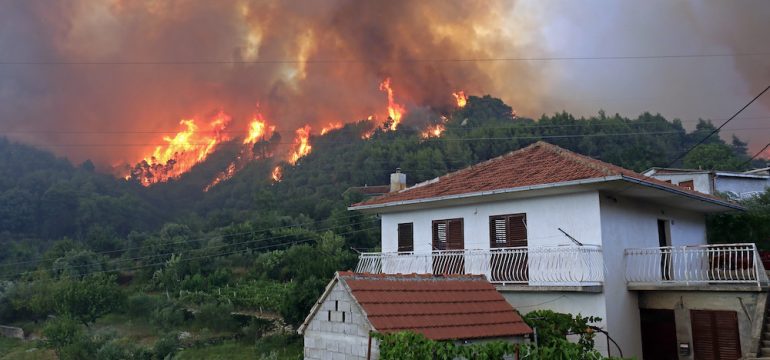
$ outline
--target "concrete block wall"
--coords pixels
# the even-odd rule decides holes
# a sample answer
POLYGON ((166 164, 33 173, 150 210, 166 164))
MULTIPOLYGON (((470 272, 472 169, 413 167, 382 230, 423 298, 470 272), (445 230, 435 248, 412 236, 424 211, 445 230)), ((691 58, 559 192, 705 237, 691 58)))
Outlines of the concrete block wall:
MULTIPOLYGON (((358 305, 342 284, 338 282, 333 288, 316 313, 304 333, 304 353, 305 359, 322 359, 341 360, 366 359, 369 346, 369 334, 371 326, 358 305)), ((372 341, 372 359, 378 359, 377 343, 372 341)))

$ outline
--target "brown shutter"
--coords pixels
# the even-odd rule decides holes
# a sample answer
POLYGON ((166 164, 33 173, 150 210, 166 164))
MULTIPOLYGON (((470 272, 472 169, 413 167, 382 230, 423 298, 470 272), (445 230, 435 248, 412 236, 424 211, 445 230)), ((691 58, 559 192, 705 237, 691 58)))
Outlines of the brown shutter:
POLYGON ((460 250, 464 249, 464 238, 463 219, 451 219, 447 221, 447 249, 454 250, 460 250))
POLYGON ((490 216, 490 248, 496 248, 503 247, 507 246, 507 231, 506 220, 505 216, 490 216))
POLYGON ((690 310, 693 339, 693 348, 695 360, 734 360, 741 357, 740 343, 737 316, 737 312, 729 311, 690 310))
POLYGON ((446 250, 447 232, 447 224, 446 220, 434 220, 433 223, 433 250, 446 250))
POLYGON ((527 246, 527 239, 526 214, 518 214, 516 215, 512 215, 508 217, 508 242, 507 246, 512 247, 520 247, 527 246))
POLYGON ((414 251, 413 234, 413 223, 402 223, 398 225, 398 252, 410 252, 414 251))

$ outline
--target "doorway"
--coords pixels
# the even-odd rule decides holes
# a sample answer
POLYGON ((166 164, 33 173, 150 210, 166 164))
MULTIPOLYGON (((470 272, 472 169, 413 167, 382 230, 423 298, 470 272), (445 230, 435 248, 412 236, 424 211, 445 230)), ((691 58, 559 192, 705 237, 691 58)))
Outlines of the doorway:
POLYGON ((663 219, 657 219, 657 225, 659 245, 661 249, 660 253, 661 259, 661 279, 665 281, 669 281, 673 279, 672 258, 672 254, 670 230, 670 221, 663 219))
POLYGON ((661 309, 640 309, 641 330, 643 357, 644 360, 678 360, 675 318, 673 310, 661 309))

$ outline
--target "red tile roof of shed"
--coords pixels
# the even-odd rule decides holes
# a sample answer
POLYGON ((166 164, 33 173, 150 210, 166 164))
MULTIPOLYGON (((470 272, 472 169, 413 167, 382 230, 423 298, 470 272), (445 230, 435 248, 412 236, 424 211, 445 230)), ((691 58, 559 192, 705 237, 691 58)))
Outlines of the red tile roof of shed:
POLYGON ((431 339, 438 340, 488 338, 518 336, 533 333, 515 310, 489 282, 482 276, 383 275, 359 274, 348 272, 340 272, 339 277, 347 286, 366 314, 369 321, 378 332, 393 332, 409 330, 420 333, 431 339))
POLYGON ((721 198, 685 189, 635 172, 627 169, 579 154, 545 142, 540 141, 524 148, 448 174, 431 181, 396 192, 390 193, 352 205, 352 209, 359 206, 379 205, 398 202, 505 189, 510 189, 530 186, 600 178, 611 176, 621 176, 639 180, 713 201, 725 202, 721 198))

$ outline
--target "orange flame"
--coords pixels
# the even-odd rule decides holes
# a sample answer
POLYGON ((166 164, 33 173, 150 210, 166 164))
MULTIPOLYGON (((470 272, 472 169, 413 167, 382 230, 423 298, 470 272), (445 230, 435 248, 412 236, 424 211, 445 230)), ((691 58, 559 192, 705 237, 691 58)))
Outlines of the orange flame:
POLYGON ((445 127, 444 124, 435 124, 433 125, 429 125, 421 134, 421 138, 426 139, 432 137, 440 137, 443 132, 445 131, 445 127))
POLYGON ((162 139, 168 143, 164 146, 157 146, 152 154, 134 166, 129 177, 138 180, 142 185, 147 186, 177 178, 205 159, 220 143, 229 139, 224 130, 229 123, 231 119, 228 115, 220 111, 209 123, 210 130, 204 133, 210 135, 204 135, 198 132, 199 128, 194 119, 181 120, 180 124, 184 126, 185 130, 179 132, 173 137, 166 136, 162 139))
POLYGON ((280 165, 277 165, 273 170, 271 174, 271 177, 274 182, 280 182, 282 179, 282 169, 280 165))
POLYGON ((266 121, 261 113, 257 113, 254 117, 252 121, 249 125, 248 134, 244 140, 242 144, 253 144, 260 140, 270 136, 275 130, 275 126, 268 126, 266 121))
POLYGON ((293 166, 301 157, 308 155, 311 151, 312 147, 309 143, 310 129, 311 129, 309 125, 306 125, 302 128, 300 128, 295 131, 296 135, 292 149, 289 161, 293 166))
POLYGON ((458 91, 453 93, 452 94, 456 101, 457 107, 461 108, 465 107, 467 103, 467 97, 462 89, 458 91))
POLYGON ((340 122, 331 122, 325 127, 323 127, 320 133, 322 135, 324 135, 329 132, 333 130, 339 129, 343 127, 342 123, 340 122))
POLYGON ((396 103, 394 99, 394 93, 391 87, 391 78, 387 78, 381 82, 379 88, 382 91, 386 92, 388 97, 388 117, 392 121, 389 126, 389 130, 395 130, 400 122, 403 115, 406 111, 404 107, 400 104, 396 103))

